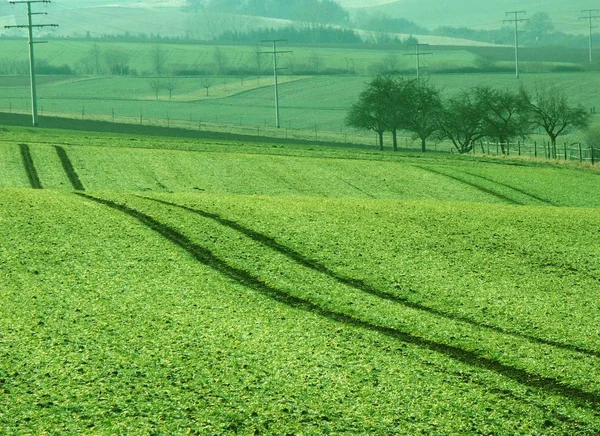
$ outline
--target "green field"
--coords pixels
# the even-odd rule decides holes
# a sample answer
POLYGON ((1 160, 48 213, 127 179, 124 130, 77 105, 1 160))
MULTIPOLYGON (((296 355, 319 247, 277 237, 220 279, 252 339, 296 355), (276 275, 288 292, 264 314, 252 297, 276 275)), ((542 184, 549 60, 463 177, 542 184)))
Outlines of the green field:
MULTIPOLYGON (((271 62, 268 56, 256 54, 260 47, 239 45, 131 43, 64 39, 36 46, 38 62, 54 65, 69 65, 76 74, 72 76, 39 75, 38 103, 42 126, 44 116, 52 116, 123 123, 153 125, 271 137, 316 140, 344 143, 375 144, 374 132, 358 131, 344 126, 346 114, 369 79, 383 65, 413 74, 414 58, 405 50, 378 49, 374 47, 310 46, 289 46, 293 53, 281 57, 280 65, 288 68, 280 72, 280 104, 281 128, 276 130, 271 62), (108 62, 116 53, 126 57, 130 76, 109 76, 108 62), (159 49, 164 59, 163 76, 157 77, 153 69, 153 54, 159 49), (174 76, 174 71, 206 71, 198 76, 174 76), (220 53, 223 72, 219 73, 216 52, 220 53), (159 81, 163 87, 156 94, 152 83, 159 81), (171 93, 165 88, 170 81, 173 87, 171 93), (259 70, 256 56, 262 59, 259 70), (329 74, 314 74, 315 69, 329 74)), ((561 86, 573 102, 590 109, 598 107, 600 83, 597 72, 552 73, 552 67, 580 65, 573 62, 573 53, 566 50, 543 51, 552 59, 546 62, 539 58, 527 60, 528 52, 524 50, 521 80, 516 80, 512 73, 478 74, 439 74, 440 70, 472 68, 477 64, 477 57, 490 55, 501 66, 511 66, 511 50, 488 48, 469 49, 432 47, 433 55, 422 58, 423 74, 448 96, 475 85, 486 85, 514 89, 520 86, 561 86)), ((3 42, 3 52, 0 56, 0 71, 7 75, 0 76, 0 112, 29 113, 31 106, 25 41, 9 39, 3 42)), ((586 141, 581 132, 572 132, 561 140, 571 144, 586 141)), ((408 131, 401 140, 403 148, 419 148, 408 131)), ((430 149, 451 151, 451 143, 437 143, 433 137, 430 149)), ((530 140, 543 141, 544 136, 533 136, 530 140)))
MULTIPOLYGON (((274 107, 272 78, 268 77, 242 79, 230 77, 213 78, 208 98, 199 78, 179 78, 171 100, 165 90, 161 91, 157 100, 149 84, 152 79, 140 77, 112 77, 69 79, 47 77, 38 88, 40 114, 65 116, 75 118, 112 120, 113 112, 116 121, 134 123, 152 123, 165 125, 172 122, 187 123, 187 128, 197 128, 199 122, 255 132, 257 127, 268 128, 274 125, 274 107)), ((306 131, 356 133, 343 124, 350 106, 356 101, 368 78, 360 76, 302 76, 298 77, 284 77, 280 86, 281 127, 306 131)), ((600 100, 600 75, 591 72, 568 74, 527 74, 518 82, 512 74, 432 75, 429 80, 449 96, 474 85, 489 85, 501 88, 515 88, 522 84, 533 86, 560 85, 570 97, 572 102, 580 104, 587 108, 597 107, 600 100)), ((29 85, 24 78, 20 83, 14 78, 0 76, 0 110, 27 113, 30 109, 29 85)), ((364 132, 370 138, 372 132, 364 132)))
POLYGON ((600 329, 598 325, 600 289, 600 177, 594 167, 438 154, 384 154, 358 149, 217 141, 4 128, 0 141, 0 432, 6 434, 96 433, 101 434, 595 434, 600 433, 600 329))

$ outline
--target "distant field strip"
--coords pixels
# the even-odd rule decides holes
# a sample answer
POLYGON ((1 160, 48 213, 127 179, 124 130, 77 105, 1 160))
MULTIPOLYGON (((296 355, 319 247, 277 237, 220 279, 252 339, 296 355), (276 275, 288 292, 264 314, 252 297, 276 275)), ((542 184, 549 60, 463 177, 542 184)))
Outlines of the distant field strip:
POLYGON ((29 147, 27 144, 19 144, 24 167, 31 187, 35 189, 43 189, 39 176, 33 161, 29 147))
MULTIPOLYGON (((426 337, 431 332, 412 333, 409 327, 403 325, 394 327, 383 325, 373 320, 366 320, 357 313, 350 314, 342 310, 336 310, 340 303, 332 302, 329 298, 324 302, 320 302, 318 296, 306 297, 292 294, 284 290, 280 289, 278 285, 270 284, 245 268, 233 265, 204 246, 197 243, 180 231, 139 210, 126 205, 109 200, 84 194, 77 194, 84 198, 117 210, 137 220, 145 226, 161 235, 190 254, 195 259, 202 264, 210 267, 236 282, 244 285, 278 302, 293 308, 309 312, 340 323, 383 334, 406 343, 412 344, 443 355, 472 367, 491 371, 531 388, 567 398, 583 406, 600 411, 600 394, 567 384, 558 377, 530 371, 499 360, 482 351, 469 350, 457 344, 451 344, 426 337)), ((246 229, 251 240, 259 239, 260 235, 246 229)), ((560 369, 550 370, 554 374, 561 374, 560 369)), ((311 265, 325 271, 330 270, 317 265, 311 265)), ((351 279, 342 277, 343 281, 352 283, 351 279)), ((503 341, 510 342, 507 337, 503 341)), ((302 261, 301 256, 297 261, 302 261)))
POLYGON ((55 146, 55 149, 65 172, 74 189, 78 191, 86 191, 66 152, 64 148, 60 146, 55 146))
POLYGON ((326 275, 342 284, 374 296, 414 309, 450 320, 463 322, 471 325, 503 334, 524 339, 541 344, 576 352, 600 358, 600 351, 588 349, 583 347, 538 337, 521 332, 513 331, 486 323, 479 322, 473 319, 437 309, 411 301, 407 298, 377 289, 362 280, 350 277, 332 270, 324 264, 309 258, 291 248, 279 243, 274 238, 246 227, 234 221, 224 218, 217 214, 184 205, 145 196, 139 196, 141 198, 157 202, 170 207, 176 207, 211 220, 242 234, 255 241, 280 253, 300 265, 326 275))

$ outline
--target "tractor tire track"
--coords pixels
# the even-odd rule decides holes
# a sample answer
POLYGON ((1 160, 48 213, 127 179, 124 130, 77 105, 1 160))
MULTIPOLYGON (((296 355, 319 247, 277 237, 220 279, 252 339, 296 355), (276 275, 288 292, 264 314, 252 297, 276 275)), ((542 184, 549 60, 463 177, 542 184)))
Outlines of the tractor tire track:
POLYGON ((578 353, 592 357, 600 358, 600 351, 593 350, 574 345, 542 338, 528 334, 507 329, 490 324, 478 322, 472 319, 433 308, 410 300, 404 297, 377 289, 361 280, 349 277, 332 270, 325 265, 313 259, 308 258, 291 248, 278 243, 274 238, 246 227, 234 221, 226 219, 217 214, 175 203, 145 196, 137 196, 141 198, 184 210, 212 220, 244 235, 256 242, 268 247, 281 254, 300 265, 325 275, 335 280, 339 283, 357 290, 406 307, 452 321, 456 321, 504 335, 526 340, 530 342, 578 353))
POLYGON ((455 176, 450 175, 441 171, 430 168, 419 166, 414 166, 420 169, 426 171, 449 178, 472 187, 480 191, 495 197, 511 204, 518 205, 525 205, 522 203, 509 197, 469 181, 455 176))
POLYGON ((211 268, 232 280, 288 307, 304 311, 346 325, 385 335, 399 341, 417 346, 443 355, 472 367, 487 370, 510 379, 520 384, 537 390, 567 398, 585 407, 600 411, 600 394, 588 391, 566 384, 555 378, 532 373, 458 347, 438 342, 403 331, 399 329, 375 324, 345 313, 325 308, 311 301, 289 294, 266 283, 245 270, 232 266, 214 254, 210 250, 195 243, 183 234, 172 228, 163 224, 150 216, 124 205, 82 193, 76 193, 81 197, 121 212, 137 220, 147 228, 159 234, 188 253, 200 263, 211 268))
POLYGON ((85 191, 85 189, 67 154, 65 150, 62 146, 54 146, 64 170, 74 190, 79 191, 85 191))
POLYGON ((40 180, 31 155, 29 147, 27 144, 19 144, 22 158, 25 169, 31 188, 36 189, 43 189, 43 187, 40 180))
POLYGON ((526 191, 504 183, 473 173, 466 171, 461 171, 462 173, 485 180, 492 183, 508 188, 526 196, 530 197, 538 201, 551 206, 561 206, 550 201, 543 198, 537 196, 526 191))

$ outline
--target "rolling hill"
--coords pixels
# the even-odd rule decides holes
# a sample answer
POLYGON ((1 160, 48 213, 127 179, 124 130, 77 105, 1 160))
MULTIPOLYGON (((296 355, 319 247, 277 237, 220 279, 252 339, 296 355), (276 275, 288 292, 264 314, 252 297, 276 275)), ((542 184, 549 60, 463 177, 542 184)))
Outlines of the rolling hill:
POLYGON ((185 139, 3 128, 0 144, 0 263, 0 429, 9 434, 95 433, 100 434, 596 434, 600 431, 599 326, 600 235, 593 223, 600 220, 599 174, 589 167, 442 155, 378 154, 362 150, 185 139))

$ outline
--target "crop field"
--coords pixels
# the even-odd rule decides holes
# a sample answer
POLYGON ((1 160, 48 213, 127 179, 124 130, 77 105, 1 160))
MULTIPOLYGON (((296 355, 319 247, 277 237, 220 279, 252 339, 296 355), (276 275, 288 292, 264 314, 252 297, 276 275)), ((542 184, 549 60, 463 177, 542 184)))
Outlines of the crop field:
POLYGON ((443 155, 383 154, 364 149, 265 144, 4 128, 0 140, 0 409, 1 434, 85 433, 117 434, 597 434, 600 430, 600 328, 598 324, 600 287, 600 173, 591 166, 443 155))

